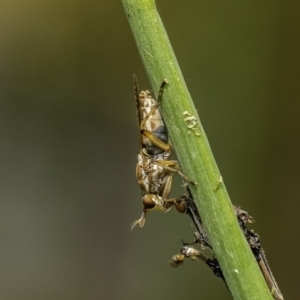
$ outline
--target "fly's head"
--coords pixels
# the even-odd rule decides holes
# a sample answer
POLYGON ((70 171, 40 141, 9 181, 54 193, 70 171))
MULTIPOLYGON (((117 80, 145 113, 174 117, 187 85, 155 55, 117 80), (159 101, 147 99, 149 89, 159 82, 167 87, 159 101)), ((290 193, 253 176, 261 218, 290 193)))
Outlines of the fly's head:
POLYGON ((162 197, 155 194, 146 194, 142 199, 143 212, 140 218, 131 225, 131 229, 133 229, 138 223, 140 227, 143 227, 145 223, 145 219, 146 215, 147 212, 156 210, 165 212, 169 211, 174 204, 174 202, 173 201, 169 202, 163 199, 162 197))
POLYGON ((179 266, 183 265, 184 260, 185 256, 181 254, 177 254, 173 256, 169 262, 169 264, 172 266, 170 267, 177 268, 179 266))
POLYGON ((148 211, 157 210, 162 211, 166 211, 168 208, 165 207, 165 203, 161 196, 159 196, 155 194, 146 194, 142 199, 143 211, 148 212, 148 211))

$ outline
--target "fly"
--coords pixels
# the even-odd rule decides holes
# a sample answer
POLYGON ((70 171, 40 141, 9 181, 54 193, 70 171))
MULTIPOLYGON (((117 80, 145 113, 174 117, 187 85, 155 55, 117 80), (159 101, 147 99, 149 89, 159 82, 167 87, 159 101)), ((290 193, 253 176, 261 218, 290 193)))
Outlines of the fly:
POLYGON ((171 190, 172 182, 172 177, 174 173, 178 173, 183 178, 185 182, 191 182, 179 169, 177 161, 169 159, 172 153, 172 148, 169 141, 168 132, 160 112, 158 108, 161 101, 164 87, 169 83, 166 79, 161 84, 158 95, 157 101, 153 98, 148 90, 139 92, 136 75, 133 76, 135 97, 137 110, 137 117, 139 132, 139 137, 140 151, 137 157, 138 161, 136 169, 136 177, 143 193, 142 201, 143 211, 141 217, 132 224, 131 228, 138 224, 143 228, 145 221, 146 213, 153 210, 157 210, 166 212, 170 210, 173 205, 180 201, 181 197, 168 199, 171 190))
MULTIPOLYGON (((197 258, 205 262, 213 271, 215 275, 222 278, 226 284, 226 282, 219 264, 214 254, 213 248, 209 243, 207 235, 203 227, 202 221, 196 205, 188 187, 187 189, 188 193, 183 200, 176 206, 180 205, 181 211, 188 214, 193 222, 197 230, 194 234, 195 240, 191 243, 184 243, 183 241, 184 246, 181 250, 181 252, 184 256, 194 260, 197 258), (207 257, 200 251, 188 246, 195 244, 199 244, 202 249, 209 248, 213 256, 212 259, 207 257)), ((247 224, 254 223, 254 219, 246 211, 234 206, 235 213, 241 229, 259 266, 267 284, 275 300, 283 300, 283 297, 269 266, 264 252, 260 243, 259 235, 252 230, 248 230, 247 224)))
POLYGON ((213 272, 216 276, 221 278, 227 286, 226 281, 221 268, 218 261, 215 257, 211 258, 207 257, 204 253, 194 248, 188 246, 184 246, 180 249, 181 254, 177 254, 173 256, 170 262, 170 263, 172 267, 176 267, 183 264, 184 260, 184 258, 188 258, 192 260, 200 260, 210 267, 209 268, 213 271, 213 272))

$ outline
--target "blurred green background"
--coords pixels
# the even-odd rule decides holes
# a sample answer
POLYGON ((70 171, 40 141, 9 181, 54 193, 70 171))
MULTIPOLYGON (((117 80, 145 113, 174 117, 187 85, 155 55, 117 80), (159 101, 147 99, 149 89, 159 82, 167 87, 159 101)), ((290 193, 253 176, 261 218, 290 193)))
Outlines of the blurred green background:
MULTIPOLYGON (((130 231, 130 226, 141 214, 141 193, 135 179, 136 156, 138 149, 135 106, 133 97, 132 74, 138 74, 141 88, 150 88, 120 1, 45 0, 11 1, 2 0, 0 7, 0 132, 1 142, 0 153, 1 165, 0 212, 1 235, 0 250, 0 299, 9 300, 156 299, 231 299, 224 285, 204 264, 188 261, 180 268, 172 269, 167 262, 181 247, 181 239, 192 240, 193 228, 189 219, 172 211, 165 215, 158 213, 149 214, 144 228, 130 231)), ((300 3, 296 1, 201 1, 157 0, 157 5, 191 93, 233 203, 249 211, 256 221, 253 227, 259 234, 273 272, 286 299, 297 299, 299 294, 299 215, 300 117, 299 87, 300 71, 299 23, 300 3)), ((173 196, 183 192, 178 178, 173 188, 173 196)))

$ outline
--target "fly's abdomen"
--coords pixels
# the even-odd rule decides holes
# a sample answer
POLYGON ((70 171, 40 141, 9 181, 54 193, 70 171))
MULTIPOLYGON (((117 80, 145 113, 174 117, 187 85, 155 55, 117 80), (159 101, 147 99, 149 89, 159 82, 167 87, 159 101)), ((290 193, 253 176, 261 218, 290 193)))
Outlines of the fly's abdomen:
POLYGON ((158 104, 151 96, 149 91, 142 91, 139 95, 139 108, 140 124, 140 128, 142 136, 142 145, 146 150, 149 155, 155 155, 160 154, 170 149, 170 147, 168 144, 168 133, 164 122, 161 114, 157 108, 158 104))
POLYGON ((167 150, 169 150, 168 140, 168 134, 165 126, 161 126, 154 131, 143 131, 142 136, 142 144, 145 149, 150 156, 158 155, 163 153, 167 150), (168 147, 165 147, 166 144, 168 147))

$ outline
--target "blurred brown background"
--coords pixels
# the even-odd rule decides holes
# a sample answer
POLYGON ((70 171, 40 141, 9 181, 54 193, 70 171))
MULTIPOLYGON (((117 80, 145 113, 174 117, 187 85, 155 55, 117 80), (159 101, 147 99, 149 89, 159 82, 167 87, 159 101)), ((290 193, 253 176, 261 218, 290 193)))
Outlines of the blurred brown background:
MULTIPOLYGON (((0 7, 0 139, 1 178, 0 187, 0 300, 6 300, 159 299, 231 299, 223 283, 204 264, 187 261, 182 268, 172 269, 167 262, 181 248, 181 238, 191 241, 193 231, 189 219, 172 211, 165 215, 158 213, 149 214, 145 227, 130 231, 130 224, 141 215, 141 193, 135 179, 135 168, 138 145, 132 82, 132 73, 138 74, 141 88, 150 88, 120 1, 45 0, 39 1, 2 0, 0 7)), ((300 161, 299 75, 300 71, 299 23, 300 4, 296 1, 201 1, 157 0, 157 4, 192 96, 197 107, 216 159, 233 202, 251 212, 257 221, 253 228, 259 233, 271 267, 286 299, 297 299, 299 294, 299 255, 300 161)), ((173 190, 174 195, 182 194, 179 180, 173 190)))

